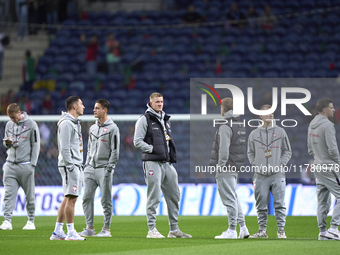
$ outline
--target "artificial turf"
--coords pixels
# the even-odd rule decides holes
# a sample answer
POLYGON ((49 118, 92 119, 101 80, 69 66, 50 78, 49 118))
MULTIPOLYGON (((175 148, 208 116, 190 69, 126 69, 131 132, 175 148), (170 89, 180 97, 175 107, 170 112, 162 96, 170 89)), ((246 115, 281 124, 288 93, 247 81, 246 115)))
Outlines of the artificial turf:
MULTIPOLYGON (((340 247, 340 241, 317 241, 318 231, 316 217, 287 216, 286 229, 287 239, 277 239, 276 234, 277 229, 274 215, 269 217, 267 230, 269 239, 215 240, 214 236, 219 235, 227 229, 227 216, 179 216, 179 225, 181 230, 192 235, 193 239, 145 239, 147 232, 146 218, 142 216, 113 216, 111 228, 112 238, 88 237, 86 241, 50 241, 49 238, 54 228, 56 217, 35 217, 36 230, 21 230, 27 221, 27 217, 12 217, 13 230, 0 230, 0 255, 14 254, 35 255, 44 254, 51 255, 70 254, 74 255, 89 254, 170 254, 174 255, 179 254, 247 254, 251 255, 262 254, 337 254, 340 247)), ((164 235, 168 234, 169 228, 166 216, 157 216, 157 229, 164 235)), ((256 216, 246 216, 247 226, 251 234, 258 230, 256 216)), ((80 232, 85 226, 85 218, 78 215, 75 219, 75 229, 80 232)), ((95 220, 96 233, 100 231, 103 225, 103 217, 97 216, 95 220)))

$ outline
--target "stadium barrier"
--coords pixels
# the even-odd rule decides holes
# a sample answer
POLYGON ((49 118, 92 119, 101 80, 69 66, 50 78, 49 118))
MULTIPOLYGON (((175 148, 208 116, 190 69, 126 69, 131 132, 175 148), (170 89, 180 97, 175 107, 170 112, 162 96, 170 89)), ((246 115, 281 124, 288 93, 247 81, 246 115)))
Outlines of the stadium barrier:
MULTIPOLYGON (((179 215, 212 215, 216 216, 227 215, 226 209, 222 204, 218 193, 216 184, 180 184, 181 196, 179 215)), ((121 184, 119 185, 114 185, 112 194, 113 202, 113 215, 145 215, 146 209, 146 186, 134 184, 121 184)), ((300 184, 289 184, 286 188, 286 195, 285 199, 288 216, 315 216, 317 207, 316 190, 316 186, 304 186, 300 184)), ((36 216, 56 216, 58 208, 63 198, 62 186, 38 186, 36 189, 36 216)), ((255 216, 256 212, 253 187, 251 184, 238 184, 237 189, 237 193, 241 203, 245 215, 255 216)), ((23 191, 20 187, 13 216, 23 216, 27 215, 25 209, 25 196, 23 191)), ((95 211, 95 215, 103 215, 102 208, 100 202, 100 189, 96 189, 94 205, 95 211)), ((158 215, 167 215, 167 208, 163 195, 158 210, 158 215)), ((82 203, 82 196, 80 196, 76 204, 75 215, 83 215, 82 203)), ((1 213, 3 216, 4 204, 3 206, 4 188, 0 186, 0 203, 1 213)), ((274 215, 272 200, 271 198, 269 209, 270 214, 274 215)), ((332 205, 329 214, 332 214, 335 203, 335 199, 332 195, 332 205)))

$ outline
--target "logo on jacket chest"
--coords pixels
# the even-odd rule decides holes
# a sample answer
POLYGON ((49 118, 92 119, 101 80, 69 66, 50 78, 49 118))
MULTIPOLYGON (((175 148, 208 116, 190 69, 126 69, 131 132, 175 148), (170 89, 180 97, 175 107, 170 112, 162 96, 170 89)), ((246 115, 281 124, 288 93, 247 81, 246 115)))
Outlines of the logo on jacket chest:
POLYGON ((108 128, 107 127, 103 129, 103 131, 104 133, 108 131, 108 128))

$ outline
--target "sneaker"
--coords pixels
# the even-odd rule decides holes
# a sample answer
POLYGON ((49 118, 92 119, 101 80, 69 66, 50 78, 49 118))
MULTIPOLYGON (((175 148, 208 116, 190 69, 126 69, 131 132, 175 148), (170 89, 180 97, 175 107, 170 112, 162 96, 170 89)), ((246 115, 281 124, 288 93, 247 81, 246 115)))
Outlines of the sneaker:
POLYGON ((321 233, 319 233, 318 238, 318 240, 335 240, 333 239, 329 239, 321 236, 321 233))
POLYGON ((340 240, 340 236, 338 234, 328 231, 327 230, 326 234, 321 234, 320 232, 318 239, 319 240, 340 240))
POLYGON ((192 238, 192 236, 183 232, 179 230, 175 231, 170 231, 167 237, 170 238, 192 238))
POLYGON ((68 232, 66 236, 65 240, 74 241, 80 241, 87 240, 83 237, 82 237, 74 230, 75 231, 68 232))
POLYGON ((222 234, 218 236, 215 236, 215 239, 237 239, 237 231, 235 230, 236 231, 232 231, 229 229, 225 230, 227 231, 222 232, 222 234))
POLYGON ((95 234, 95 230, 93 229, 87 228, 83 228, 83 231, 79 233, 77 233, 81 236, 94 236, 95 234))
POLYGON ((243 228, 240 229, 239 237, 237 238, 241 239, 245 239, 249 237, 250 235, 249 231, 248 231, 247 227, 245 227, 243 228))
POLYGON ((285 230, 278 230, 277 233, 277 237, 279 238, 283 238, 283 239, 287 238, 285 232, 285 230))
POLYGON ((146 238, 165 238, 165 236, 164 236, 158 232, 159 231, 155 228, 151 229, 153 230, 149 230, 147 235, 146 238))
POLYGON ((27 221, 26 225, 21 229, 26 230, 35 230, 36 229, 34 223, 35 222, 27 221))
POLYGON ((339 235, 340 237, 340 231, 337 229, 333 229, 329 228, 328 231, 328 232, 339 235))
POLYGON ((52 232, 52 234, 50 238, 50 240, 65 240, 66 236, 67 235, 63 232, 65 231, 63 231, 59 233, 52 232))
POLYGON ((94 236, 99 237, 112 237, 111 233, 109 233, 111 232, 107 230, 103 227, 101 231, 102 232, 100 232, 96 235, 94 236))
POLYGON ((249 236, 249 238, 268 238, 267 232, 262 230, 257 230, 259 231, 254 234, 249 236))
POLYGON ((2 225, 0 227, 1 230, 12 230, 13 229, 12 226, 11 222, 7 221, 9 220, 4 220, 6 221, 3 221, 2 225))

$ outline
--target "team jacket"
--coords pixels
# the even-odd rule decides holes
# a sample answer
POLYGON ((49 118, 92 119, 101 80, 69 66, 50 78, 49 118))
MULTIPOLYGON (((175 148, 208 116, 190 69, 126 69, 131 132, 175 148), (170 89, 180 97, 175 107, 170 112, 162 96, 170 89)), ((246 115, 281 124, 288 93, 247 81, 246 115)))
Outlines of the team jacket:
POLYGON ((40 150, 40 135, 38 127, 35 121, 32 120, 28 117, 26 112, 22 111, 24 118, 17 123, 17 124, 12 121, 7 122, 5 129, 5 133, 4 140, 8 137, 13 141, 18 141, 18 147, 15 149, 12 145, 7 147, 4 141, 3 144, 7 149, 7 155, 6 162, 19 163, 30 162, 32 166, 36 166, 40 150))
POLYGON ((170 121, 169 123, 170 116, 164 113, 164 111, 160 114, 156 113, 148 104, 148 108, 143 116, 140 117, 135 126, 134 143, 135 147, 140 149, 143 151, 142 156, 142 161, 156 161, 176 163, 176 151, 175 144, 172 137, 171 132, 170 121), (171 139, 167 141, 165 137, 166 133, 171 139))
POLYGON ((72 171, 75 165, 82 166, 83 162, 83 137, 82 139, 80 120, 76 119, 70 114, 66 112, 62 112, 62 115, 60 119, 57 124, 58 128, 58 135, 57 133, 59 154, 58 159, 58 166, 65 166, 67 169, 72 171))
POLYGON ((256 166, 255 172, 264 175, 271 175, 277 173, 269 170, 269 167, 281 166, 285 166, 291 158, 292 153, 290 143, 287 135, 284 129, 276 126, 272 126, 265 128, 261 126, 251 132, 248 139, 248 147, 247 154, 251 165, 256 166), (271 157, 267 158, 265 156, 265 150, 270 150, 272 155, 271 157), (266 166, 265 170, 262 166, 266 166))
POLYGON ((246 142, 245 136, 246 132, 245 127, 241 124, 231 124, 231 119, 234 123, 239 121, 239 116, 233 115, 233 111, 231 110, 224 114, 224 118, 229 122, 226 124, 220 125, 216 131, 215 138, 212 149, 211 157, 209 165, 214 166, 218 165, 219 167, 228 166, 228 165, 236 167, 238 172, 241 166, 245 164, 246 142))
POLYGON ((119 130, 116 124, 109 118, 106 122, 100 125, 97 120, 95 124, 90 127, 89 135, 87 156, 86 160, 86 164, 88 164, 95 168, 105 168, 109 171, 114 170, 119 158, 120 139, 120 135, 119 130))
POLYGON ((338 148, 336 140, 336 134, 335 130, 334 125, 329 119, 322 115, 317 115, 311 122, 308 129, 308 136, 307 140, 308 148, 308 153, 314 157, 314 164, 330 164, 328 165, 340 164, 340 157, 338 148))

